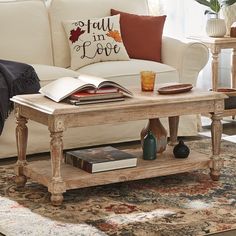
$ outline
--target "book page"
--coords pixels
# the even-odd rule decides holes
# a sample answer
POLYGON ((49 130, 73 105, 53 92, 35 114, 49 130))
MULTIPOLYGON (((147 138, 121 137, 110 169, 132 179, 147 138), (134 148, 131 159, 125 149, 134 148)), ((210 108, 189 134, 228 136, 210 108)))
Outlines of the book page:
POLYGON ((92 76, 84 74, 80 74, 82 75, 79 75, 79 80, 84 81, 88 83, 94 84, 97 89, 104 87, 108 87, 109 86, 117 88, 124 92, 128 95, 132 96, 133 95, 132 92, 127 89, 119 84, 113 81, 108 80, 100 77, 92 76))
POLYGON ((104 87, 111 86, 117 88, 125 93, 127 94, 125 95, 132 96, 133 96, 133 93, 126 88, 119 84, 113 81, 109 81, 107 80, 102 82, 101 82, 98 88, 102 88, 104 87))
POLYGON ((86 87, 94 87, 94 85, 92 84, 87 84, 89 83, 82 80, 80 80, 76 77, 62 77, 48 84, 40 89, 39 92, 45 96, 46 96, 57 102, 61 101, 62 100, 72 94, 78 90, 82 89, 86 87))
POLYGON ((79 75, 78 79, 81 81, 85 82, 87 84, 93 84, 97 89, 101 83, 108 81, 109 80, 104 79, 100 77, 92 76, 84 74, 80 74, 82 75, 79 75))

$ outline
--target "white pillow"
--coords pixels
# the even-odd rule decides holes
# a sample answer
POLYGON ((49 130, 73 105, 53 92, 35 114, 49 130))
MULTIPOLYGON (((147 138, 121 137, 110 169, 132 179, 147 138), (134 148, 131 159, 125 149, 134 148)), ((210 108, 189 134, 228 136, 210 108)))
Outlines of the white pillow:
POLYGON ((130 60, 122 41, 120 30, 120 22, 119 24, 120 15, 111 16, 98 19, 76 20, 63 22, 70 48, 71 54, 71 69, 76 70, 86 65, 98 62, 105 61, 130 60))

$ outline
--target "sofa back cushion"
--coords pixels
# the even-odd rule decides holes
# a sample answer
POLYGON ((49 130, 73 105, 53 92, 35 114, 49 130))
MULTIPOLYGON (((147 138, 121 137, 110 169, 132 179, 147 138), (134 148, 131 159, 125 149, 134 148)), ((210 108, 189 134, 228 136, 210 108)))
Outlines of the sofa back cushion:
POLYGON ((5 59, 23 62, 31 64, 43 64, 52 65, 53 63, 50 28, 48 15, 46 7, 43 0, 8 0, 4 1, 0 1, 0 55, 1 59, 5 59))
POLYGON ((63 21, 82 19, 94 18, 98 18, 111 15, 110 14, 111 7, 119 10, 137 14, 148 14, 148 9, 147 0, 52 0, 49 10, 49 15, 50 15, 52 35, 54 56, 54 62, 56 66, 65 67, 70 67, 70 49, 68 44, 67 39, 63 26, 63 21))

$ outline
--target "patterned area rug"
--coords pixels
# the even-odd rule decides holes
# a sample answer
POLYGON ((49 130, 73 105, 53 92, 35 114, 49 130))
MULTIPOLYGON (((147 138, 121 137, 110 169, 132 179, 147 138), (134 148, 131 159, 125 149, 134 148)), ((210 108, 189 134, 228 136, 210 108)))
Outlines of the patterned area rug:
MULTIPOLYGON (((17 189, 14 183, 14 177, 12 166, 4 166, 0 167, 0 230, 7 235, 32 235, 49 235, 76 236, 80 235, 91 236, 115 235, 130 236, 156 236, 161 235, 165 236, 200 235, 232 229, 236 229, 236 144, 222 141, 222 156, 226 160, 220 181, 215 182, 210 179, 207 170, 149 179, 81 189, 66 192, 63 205, 59 207, 54 207, 50 204, 48 191, 44 186, 28 181, 25 188, 17 189)), ((191 149, 210 154, 210 139, 186 142, 191 149)))

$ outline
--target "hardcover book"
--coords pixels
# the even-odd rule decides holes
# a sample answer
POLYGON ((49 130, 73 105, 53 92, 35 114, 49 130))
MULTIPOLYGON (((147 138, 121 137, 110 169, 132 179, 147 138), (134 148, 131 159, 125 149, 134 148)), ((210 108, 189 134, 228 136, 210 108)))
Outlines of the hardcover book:
POLYGON ((77 92, 71 95, 70 95, 69 99, 77 100, 78 102, 96 100, 100 100, 116 98, 123 98, 124 96, 124 94, 120 92, 116 92, 102 93, 92 93, 85 91, 79 91, 81 92, 77 92))
POLYGON ((71 99, 67 99, 66 101, 71 104, 74 105, 78 106, 81 105, 92 104, 99 103, 114 102, 123 101, 125 100, 124 97, 119 97, 121 98, 117 97, 119 98, 113 98, 101 99, 85 100, 80 101, 80 100, 71 99))
POLYGON ((74 166, 82 169, 90 173, 94 173, 99 172, 112 170, 131 167, 135 167, 137 164, 137 157, 131 154, 127 153, 123 151, 110 146, 106 146, 108 147, 102 147, 79 150, 71 151, 66 152, 65 157, 65 163, 70 164, 74 166))
POLYGON ((124 93, 124 95, 132 97, 133 93, 121 85, 113 81, 108 80, 98 77, 87 75, 82 74, 77 77, 63 77, 56 80, 42 87, 39 91, 42 94, 55 101, 55 102, 59 102, 64 99, 75 93, 75 92, 88 90, 89 92, 94 91, 94 93, 100 93, 100 89, 104 93, 106 88, 111 91, 111 88, 115 88, 124 93))

